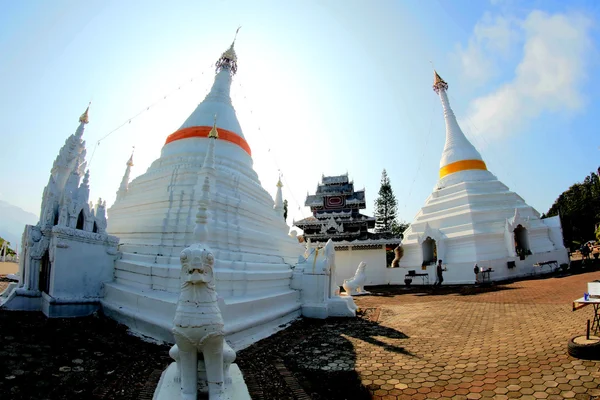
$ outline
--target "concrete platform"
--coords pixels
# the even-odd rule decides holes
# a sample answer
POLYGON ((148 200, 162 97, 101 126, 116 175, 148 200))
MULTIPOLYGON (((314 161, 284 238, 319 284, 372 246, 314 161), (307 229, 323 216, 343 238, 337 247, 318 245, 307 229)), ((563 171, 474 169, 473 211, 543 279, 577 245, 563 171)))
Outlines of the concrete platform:
MULTIPOLYGON (((176 370, 176 363, 171 363, 163 373, 158 384, 152 400, 174 400, 180 398, 180 385, 174 381, 176 370)), ((238 366, 234 363, 230 367, 231 384, 226 384, 225 386, 226 400, 251 400, 251 398, 246 385, 242 374, 238 366)), ((198 395, 198 399, 208 399, 208 395, 200 393, 198 395)))

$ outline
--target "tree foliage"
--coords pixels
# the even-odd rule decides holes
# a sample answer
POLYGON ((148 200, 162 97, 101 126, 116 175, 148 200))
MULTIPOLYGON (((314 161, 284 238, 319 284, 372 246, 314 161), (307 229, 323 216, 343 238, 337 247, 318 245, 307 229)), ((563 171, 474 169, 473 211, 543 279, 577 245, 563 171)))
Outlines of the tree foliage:
POLYGON ((596 236, 595 227, 600 220, 600 167, 597 172, 593 172, 585 178, 582 183, 577 183, 573 185, 559 196, 549 210, 542 218, 560 215, 565 246, 573 248, 589 240, 593 240, 596 236))
POLYGON ((377 232, 391 232, 394 226, 398 225, 397 220, 397 201, 394 195, 386 170, 382 170, 381 184, 379 192, 379 196, 375 201, 375 215, 376 219, 375 230, 377 232))
POLYGON ((289 201, 285 200, 283 202, 283 213, 284 221, 287 221, 288 209, 288 202, 289 201))
POLYGON ((406 229, 410 226, 410 224, 405 222, 400 222, 402 223, 394 223, 391 230, 392 234, 397 237, 403 238, 403 234, 406 229))
MULTIPOLYGON (((7 255, 14 255, 17 253, 10 247, 11 243, 9 242, 7 242, 7 255)), ((0 250, 3 248, 5 240, 1 236, 0 239, 0 250)), ((0 257, 4 255, 4 251, 0 251, 0 257)))

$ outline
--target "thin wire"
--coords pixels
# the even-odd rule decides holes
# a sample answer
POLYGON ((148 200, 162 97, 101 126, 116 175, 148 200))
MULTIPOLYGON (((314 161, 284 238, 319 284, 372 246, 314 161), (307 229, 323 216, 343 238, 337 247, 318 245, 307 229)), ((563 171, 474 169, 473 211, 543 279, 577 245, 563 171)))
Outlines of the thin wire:
MULTIPOLYGON (((164 95, 159 99, 153 103, 145 107, 135 115, 129 118, 124 122, 96 141, 91 155, 88 164, 88 168, 89 168, 93 160, 96 150, 99 146, 103 140, 107 138, 119 130, 124 126, 129 124, 139 116, 148 111, 155 106, 169 97, 174 93, 178 91, 183 87, 187 87, 193 81, 204 76, 205 72, 203 71, 200 75, 193 77, 181 84, 176 88, 164 95)), ((213 67, 214 63, 211 63, 210 69, 213 67)))
MULTIPOLYGON (((285 184, 289 189, 288 191, 301 214, 304 219, 306 214, 300 205, 295 196, 292 187, 286 179, 286 175, 282 172, 275 153, 270 147, 266 150, 271 156, 274 164, 283 180, 285 184)), ((249 104, 250 102, 247 98, 245 89, 240 82, 238 85, 242 92, 240 94, 246 102, 246 106, 248 110, 253 117, 253 123, 257 125, 257 130, 264 134, 264 130, 261 130, 260 124, 258 123, 257 118, 253 111, 254 111, 249 104)))
MULTIPOLYGON (((419 162, 418 167, 410 187, 408 195, 405 199, 404 209, 406 210, 407 206, 407 203, 410 198, 414 184, 418 176, 425 154, 425 149, 421 155, 419 162)), ((432 127, 433 123, 433 113, 435 105, 435 101, 432 101, 432 104, 429 118, 430 122, 428 131, 424 148, 427 149, 427 147, 431 134, 432 127)))

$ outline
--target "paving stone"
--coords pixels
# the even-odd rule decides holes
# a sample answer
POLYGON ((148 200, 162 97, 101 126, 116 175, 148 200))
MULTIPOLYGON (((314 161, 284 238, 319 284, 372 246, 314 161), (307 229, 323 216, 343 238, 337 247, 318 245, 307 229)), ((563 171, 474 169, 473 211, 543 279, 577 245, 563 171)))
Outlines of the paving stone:
MULTIPOLYGON (((329 349, 335 348, 331 338, 341 338, 352 345, 353 352, 332 357, 326 356, 321 365, 334 365, 334 372, 358 370, 358 378, 374 398, 387 399, 501 399, 516 398, 528 399, 577 398, 600 396, 600 362, 581 360, 570 357, 567 352, 567 343, 570 338, 585 331, 586 321, 591 318, 592 308, 586 308, 573 312, 570 306, 573 300, 580 297, 589 282, 600 278, 600 271, 587 273, 559 278, 528 280, 484 288, 451 290, 442 287, 434 294, 427 288, 406 291, 403 287, 380 287, 368 288, 374 295, 354 298, 360 309, 379 309, 377 325, 382 333, 370 335, 364 332, 322 331, 323 343, 330 343, 329 349)), ((324 371, 320 379, 327 379, 328 372, 324 371)), ((310 363, 316 363, 311 353, 310 363)))

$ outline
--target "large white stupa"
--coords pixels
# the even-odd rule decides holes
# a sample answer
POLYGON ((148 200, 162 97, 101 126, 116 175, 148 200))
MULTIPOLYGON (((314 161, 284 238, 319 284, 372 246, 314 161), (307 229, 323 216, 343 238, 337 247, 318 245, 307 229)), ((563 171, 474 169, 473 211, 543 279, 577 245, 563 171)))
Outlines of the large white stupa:
POLYGON ((208 94, 178 130, 167 137, 160 156, 144 174, 129 182, 130 159, 115 203, 108 211, 108 231, 119 238, 122 258, 115 263, 115 282, 107 284, 103 307, 107 314, 124 323, 137 333, 172 342, 171 327, 180 285, 180 251, 194 242, 195 215, 204 177, 209 174, 211 181, 210 237, 207 244, 214 250, 217 284, 227 337, 236 348, 268 335, 300 314, 299 292, 290 288, 292 268, 300 253, 297 241, 288 236, 289 228, 282 217, 282 204, 277 204, 262 186, 253 167, 250 147, 245 139, 230 98, 230 87, 237 68, 237 57, 233 45, 217 60, 214 84, 208 94))
POLYGON ((434 90, 441 98, 446 125, 446 140, 440 163, 439 179, 433 191, 405 233, 402 243, 404 253, 399 266, 417 270, 418 274, 426 272, 435 279, 435 261, 441 258, 447 270, 444 274, 444 283, 472 283, 475 279, 473 268, 476 263, 482 268, 492 268, 490 279, 498 280, 540 272, 541 267, 534 265, 556 260, 557 264, 568 262, 568 254, 563 242, 559 217, 542 219, 539 213, 501 182, 489 171, 480 154, 463 133, 450 106, 446 92, 449 85, 434 71, 434 90))

